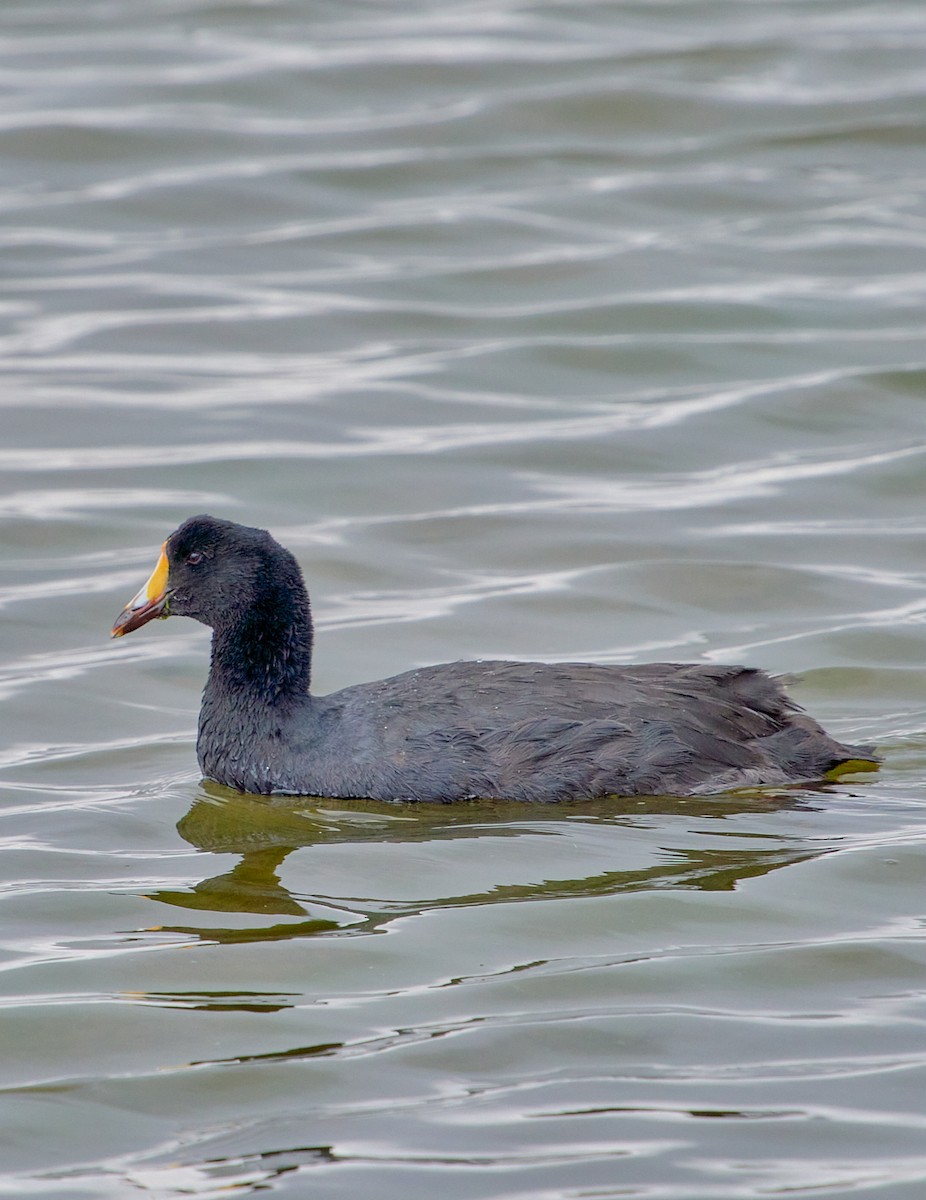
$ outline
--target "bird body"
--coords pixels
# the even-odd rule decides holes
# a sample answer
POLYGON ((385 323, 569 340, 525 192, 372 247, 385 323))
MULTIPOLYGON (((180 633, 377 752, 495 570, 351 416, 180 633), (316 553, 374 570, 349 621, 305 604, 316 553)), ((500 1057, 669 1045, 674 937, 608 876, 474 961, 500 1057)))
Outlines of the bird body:
POLYGON ((541 802, 609 795, 685 795, 818 780, 844 763, 875 764, 871 749, 838 743, 787 697, 779 682, 759 670, 739 666, 663 663, 636 666, 498 661, 454 662, 426 667, 318 697, 309 691, 313 625, 302 575, 293 557, 264 531, 201 515, 187 520, 165 543, 155 574, 119 617, 112 633, 119 637, 157 616, 190 615, 213 627, 212 659, 200 713, 197 752, 204 776, 244 792, 442 802, 478 797, 541 802))

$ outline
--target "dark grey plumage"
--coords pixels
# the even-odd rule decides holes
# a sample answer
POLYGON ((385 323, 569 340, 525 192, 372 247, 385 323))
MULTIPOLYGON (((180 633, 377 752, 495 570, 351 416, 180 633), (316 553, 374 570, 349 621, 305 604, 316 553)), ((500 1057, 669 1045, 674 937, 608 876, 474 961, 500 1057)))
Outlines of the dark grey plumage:
POLYGON ((128 631, 156 615, 189 615, 213 627, 212 662, 201 709, 197 750, 204 776, 243 791, 444 802, 477 796, 543 802, 604 795, 695 794, 741 787, 815 781, 848 760, 875 763, 871 748, 839 744, 785 695, 780 684, 761 671, 744 667, 661 663, 624 667, 582 663, 456 662, 415 670, 320 697, 309 694, 312 629, 307 593, 296 561, 267 532, 200 515, 185 522, 165 543, 169 571, 163 599, 116 633, 128 631))

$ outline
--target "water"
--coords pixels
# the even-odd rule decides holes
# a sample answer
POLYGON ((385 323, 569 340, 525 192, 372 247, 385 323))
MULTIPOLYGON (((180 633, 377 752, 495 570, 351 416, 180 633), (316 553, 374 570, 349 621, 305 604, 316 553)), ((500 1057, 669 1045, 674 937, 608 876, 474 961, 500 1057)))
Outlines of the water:
POLYGON ((926 720, 923 473, 926 14, 920 4, 746 3, 333 5, 33 0, 3 6, 0 219, 3 250, 0 539, 0 767, 2 962, 0 1195, 54 1198, 273 1196, 715 1200, 783 1194, 919 1199, 926 1180, 926 904, 922 901, 926 720), (209 641, 201 628, 178 620, 109 643, 109 623, 149 572, 162 539, 188 514, 204 510, 270 528, 304 563, 319 626, 314 686, 323 691, 420 664, 462 657, 740 661, 802 676, 794 694, 841 737, 876 741, 887 758, 879 775, 772 795, 531 807, 468 804, 441 809, 243 798, 199 781, 192 742, 209 641))

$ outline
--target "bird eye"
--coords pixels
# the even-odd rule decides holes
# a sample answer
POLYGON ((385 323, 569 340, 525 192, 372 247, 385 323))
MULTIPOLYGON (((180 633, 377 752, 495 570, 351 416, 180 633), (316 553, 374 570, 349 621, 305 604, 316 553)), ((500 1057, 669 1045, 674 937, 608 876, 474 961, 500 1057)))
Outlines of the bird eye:
POLYGON ((201 551, 191 551, 186 557, 186 563, 190 565, 195 565, 202 561, 203 555, 201 551))

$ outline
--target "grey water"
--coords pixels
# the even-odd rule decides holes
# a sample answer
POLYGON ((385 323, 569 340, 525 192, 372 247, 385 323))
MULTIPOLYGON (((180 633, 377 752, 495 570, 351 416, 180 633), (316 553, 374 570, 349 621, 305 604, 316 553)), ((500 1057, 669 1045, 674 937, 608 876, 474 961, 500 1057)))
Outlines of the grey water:
POLYGON ((919 1200, 926 1186, 926 519, 923 506, 926 379, 926 9, 919 3, 570 0, 329 4, 304 0, 14 0, 0 7, 0 980, 0 1195, 48 1200, 249 1196, 447 1200, 720 1200, 784 1195, 919 1200), (269 528, 303 563, 318 622, 315 685, 322 692, 426 663, 477 657, 742 662, 794 676, 793 694, 839 736, 879 746, 882 770, 812 788, 699 799, 430 807, 244 797, 200 781, 193 744, 209 634, 179 618, 110 643, 110 622, 147 575, 168 532, 199 510, 269 528))

